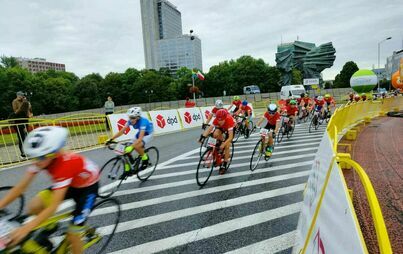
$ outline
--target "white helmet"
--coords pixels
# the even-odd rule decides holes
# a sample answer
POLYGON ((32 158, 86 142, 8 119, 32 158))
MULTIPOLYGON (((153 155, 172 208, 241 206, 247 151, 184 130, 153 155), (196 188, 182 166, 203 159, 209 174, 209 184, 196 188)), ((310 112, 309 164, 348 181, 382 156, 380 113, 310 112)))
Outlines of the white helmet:
POLYGON ((218 99, 217 101, 216 99, 215 106, 215 107, 220 109, 223 108, 224 105, 222 100, 218 99))
POLYGON ((41 127, 34 130, 28 134, 25 140, 23 145, 23 149, 25 153, 28 157, 35 158, 47 155, 53 153, 57 152, 66 145, 68 134, 68 129, 66 128, 55 126, 44 126, 46 127, 41 127))
POLYGON ((141 108, 139 107, 133 107, 129 109, 128 109, 127 113, 130 119, 131 118, 140 117, 141 115, 141 108))
POLYGON ((317 100, 318 99, 319 100, 323 100, 323 96, 318 96, 317 100))
POLYGON ((269 109, 267 110, 271 113, 276 113, 277 111, 277 105, 275 104, 269 104, 267 109, 269 109))

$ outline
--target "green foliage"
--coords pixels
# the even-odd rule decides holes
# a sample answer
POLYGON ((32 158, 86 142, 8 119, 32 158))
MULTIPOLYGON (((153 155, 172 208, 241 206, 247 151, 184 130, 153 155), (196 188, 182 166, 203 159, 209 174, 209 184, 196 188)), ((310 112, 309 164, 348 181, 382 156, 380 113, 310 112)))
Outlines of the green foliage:
POLYGON ((350 87, 350 79, 353 74, 357 71, 359 70, 359 69, 356 63, 352 61, 350 61, 345 63, 340 73, 336 75, 334 83, 334 88, 346 88, 350 87))
MULTIPOLYGON (((14 57, 1 57, 0 74, 0 119, 7 118, 12 111, 11 103, 16 97, 16 91, 23 91, 29 93, 28 98, 31 102, 34 115, 48 114, 103 107, 107 97, 111 95, 116 106, 122 105, 146 103, 150 101, 166 101, 183 99, 187 96, 191 97, 190 89, 192 82, 192 71, 184 67, 180 69, 173 75, 168 69, 154 70, 138 70, 131 67, 122 73, 110 72, 104 77, 96 73, 89 74, 81 78, 77 77, 74 73, 50 70, 33 74, 19 66, 14 57)), ((204 96, 221 96, 226 89, 226 95, 243 94, 243 86, 254 85, 260 86, 261 92, 272 92, 279 91, 280 71, 275 67, 270 66, 261 59, 256 59, 250 56, 243 56, 235 60, 225 61, 214 66, 205 75, 205 81, 195 78, 195 84, 204 96)))

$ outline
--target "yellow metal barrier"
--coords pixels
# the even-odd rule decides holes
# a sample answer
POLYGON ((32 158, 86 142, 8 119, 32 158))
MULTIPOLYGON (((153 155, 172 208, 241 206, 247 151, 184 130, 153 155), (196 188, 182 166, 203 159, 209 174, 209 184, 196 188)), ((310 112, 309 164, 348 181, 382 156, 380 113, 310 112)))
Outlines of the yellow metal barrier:
MULTIPOLYGON (((327 132, 333 144, 333 150, 334 154, 337 154, 337 148, 339 137, 339 135, 344 133, 367 118, 370 119, 379 116, 383 112, 403 109, 403 96, 388 98, 381 101, 370 101, 360 102, 342 106, 337 109, 332 116, 328 124, 327 132)), ((368 176, 363 169, 358 163, 347 157, 339 155, 336 158, 338 162, 345 163, 355 169, 364 187, 367 198, 370 205, 370 209, 376 232, 380 253, 392 253, 392 251, 386 227, 375 191, 368 176)), ((319 210, 323 195, 327 185, 328 177, 330 173, 330 169, 329 169, 319 202, 317 210, 319 210)), ((306 242, 302 253, 306 252, 306 242)), ((313 220, 314 222, 318 211, 315 211, 315 215, 313 220)), ((311 227, 315 224, 312 222, 311 227)), ((307 232, 311 233, 311 229, 307 232)))
POLYGON ((0 121, 0 168, 18 164, 26 161, 30 158, 20 156, 23 152, 20 144, 23 142, 28 132, 36 128, 44 126, 62 126, 69 129, 69 136, 67 148, 73 150, 80 150, 93 147, 100 145, 100 142, 105 139, 105 136, 109 136, 109 132, 106 125, 106 119, 105 115, 99 114, 78 114, 54 119, 12 119, 0 121))

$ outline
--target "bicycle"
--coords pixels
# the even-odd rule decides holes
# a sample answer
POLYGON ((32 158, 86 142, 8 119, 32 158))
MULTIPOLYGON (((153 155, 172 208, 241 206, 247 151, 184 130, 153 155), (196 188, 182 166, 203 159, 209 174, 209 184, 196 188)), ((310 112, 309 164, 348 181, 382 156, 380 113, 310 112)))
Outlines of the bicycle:
MULTIPOLYGON (((206 184, 210 177, 215 166, 216 167, 220 167, 224 161, 224 151, 220 149, 222 141, 215 139, 211 134, 208 138, 208 145, 207 149, 200 158, 196 172, 196 181, 199 186, 202 187, 206 184)), ((235 143, 231 142, 230 160, 227 164, 226 171, 228 169, 232 161, 233 156, 234 152, 234 144, 235 143)))
POLYGON ((309 125, 309 133, 313 132, 312 131, 312 129, 317 130, 319 126, 320 125, 322 124, 324 119, 323 118, 322 114, 320 110, 315 109, 314 112, 314 114, 309 125))
POLYGON ((291 138, 295 128, 295 121, 292 121, 291 125, 290 122, 291 118, 289 117, 285 114, 283 114, 281 119, 281 123, 279 131, 276 139, 277 143, 281 143, 283 139, 283 136, 286 135, 288 139, 291 138))
MULTIPOLYGON (((273 130, 271 128, 270 130, 263 128, 261 128, 260 133, 261 138, 260 138, 255 147, 252 154, 250 162, 250 170, 253 171, 256 169, 262 157, 264 156, 265 161, 269 161, 271 157, 272 156, 266 156, 266 150, 269 139, 269 136, 273 134, 273 130)), ((273 138, 273 149, 274 151, 275 141, 276 139, 274 135, 273 138)))
POLYGON ((249 131, 247 131, 246 124, 247 119, 246 117, 242 115, 234 116, 237 123, 235 128, 234 129, 234 136, 233 143, 237 142, 237 141, 242 134, 246 140, 250 135, 254 129, 254 126, 253 121, 249 121, 249 131))
MULTIPOLYGON (((208 146, 207 141, 208 143, 208 139, 203 139, 205 140, 201 143, 200 147, 199 156, 201 157, 204 152, 207 148, 208 146)), ((204 130, 210 126, 210 124, 203 124, 202 126, 202 130, 204 130)))
POLYGON ((106 179, 111 180, 111 186, 108 187, 109 191, 103 188, 103 192, 99 194, 100 197, 105 198, 109 197, 115 193, 125 179, 135 174, 140 181, 146 181, 154 172, 158 164, 159 158, 159 152, 157 148, 153 146, 146 149, 145 150, 149 158, 147 167, 144 169, 140 169, 141 156, 139 155, 134 160, 130 154, 125 153, 125 147, 130 144, 126 142, 121 143, 112 141, 111 143, 107 145, 108 149, 113 150, 117 155, 106 162, 102 167, 100 171, 100 175, 104 172, 108 173, 106 179), (130 170, 126 171, 124 167, 130 167, 130 170))
MULTIPOLYGON (((36 228, 18 245, 14 247, 7 247, 8 240, 7 236, 14 230, 22 225, 28 216, 22 214, 24 206, 24 196, 20 195, 13 204, 16 209, 14 213, 8 209, 4 209, 0 215, 0 253, 3 254, 23 253, 58 254, 70 253, 70 248, 69 243, 66 237, 66 233, 70 218, 72 217, 71 211, 54 215, 36 228)), ((121 209, 120 204, 116 199, 108 198, 96 203, 90 213, 87 221, 85 225, 85 229, 82 234, 82 238, 84 250, 88 253, 103 253, 112 239, 115 233, 121 217, 121 209), (108 214, 108 219, 97 217, 97 211, 106 208, 115 210, 108 214), (100 223, 106 222, 113 222, 113 227, 105 226, 100 229, 100 223)), ((4 193, 13 187, 10 186, 0 188, 0 198, 4 193)))

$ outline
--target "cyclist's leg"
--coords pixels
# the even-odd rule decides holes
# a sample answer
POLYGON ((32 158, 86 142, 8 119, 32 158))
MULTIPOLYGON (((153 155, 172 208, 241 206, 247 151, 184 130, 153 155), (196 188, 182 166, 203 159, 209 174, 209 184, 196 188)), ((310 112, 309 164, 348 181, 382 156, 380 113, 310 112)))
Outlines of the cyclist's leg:
POLYGON ((52 198, 52 192, 50 188, 41 191, 33 198, 32 198, 28 204, 27 209, 27 214, 30 215, 37 215, 43 210, 51 204, 52 198))
POLYGON ((222 131, 218 128, 216 128, 213 133, 213 137, 218 140, 223 141, 223 135, 222 131))
POLYGON ((92 185, 84 188, 71 188, 70 194, 76 203, 75 209, 73 212, 73 218, 67 232, 66 236, 71 246, 72 253, 83 253, 83 248, 82 235, 85 230, 84 226, 93 207, 97 196, 99 185, 96 183, 92 185))

